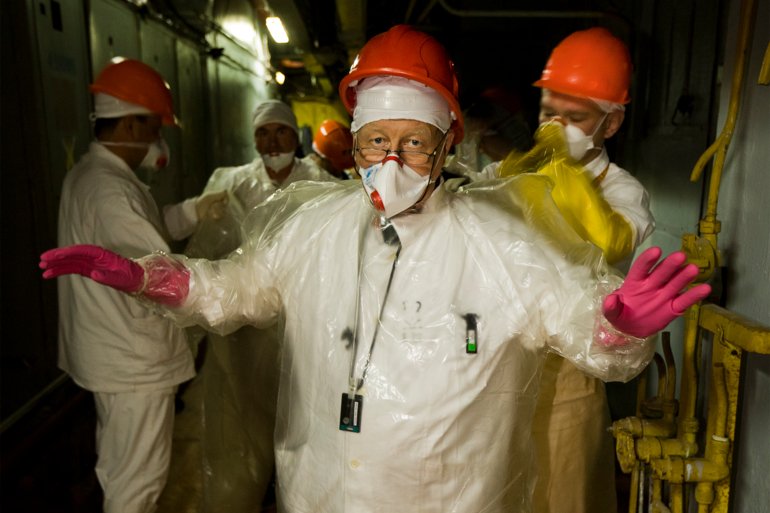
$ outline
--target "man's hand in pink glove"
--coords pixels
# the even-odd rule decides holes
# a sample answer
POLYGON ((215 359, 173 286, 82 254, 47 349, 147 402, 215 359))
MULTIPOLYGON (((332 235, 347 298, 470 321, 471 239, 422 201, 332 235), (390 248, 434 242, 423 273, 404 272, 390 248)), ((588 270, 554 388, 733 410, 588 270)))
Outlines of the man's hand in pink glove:
POLYGON ((624 333, 639 338, 645 338, 665 328, 672 320, 681 315, 692 305, 708 296, 711 290, 709 285, 701 284, 682 292, 681 291, 694 280, 698 273, 697 265, 686 264, 686 255, 681 252, 673 253, 658 263, 661 253, 660 247, 652 247, 643 252, 634 262, 623 284, 616 290, 605 298, 603 305, 604 316, 615 328, 624 333))
POLYGON ((62 248, 56 248, 45 252, 41 255, 40 268, 45 270, 43 274, 43 278, 53 278, 67 274, 79 274, 97 282, 127 293, 135 293, 143 287, 144 281, 144 269, 136 263, 104 248, 92 245, 74 245, 62 248))
POLYGON ((99 246, 87 245, 75 245, 47 251, 41 255, 40 267, 44 269, 43 278, 53 278, 67 274, 80 274, 97 282, 127 293, 137 293, 152 301, 174 307, 183 304, 189 292, 189 272, 183 265, 172 258, 162 255, 156 255, 143 259, 144 268, 135 262, 99 246))

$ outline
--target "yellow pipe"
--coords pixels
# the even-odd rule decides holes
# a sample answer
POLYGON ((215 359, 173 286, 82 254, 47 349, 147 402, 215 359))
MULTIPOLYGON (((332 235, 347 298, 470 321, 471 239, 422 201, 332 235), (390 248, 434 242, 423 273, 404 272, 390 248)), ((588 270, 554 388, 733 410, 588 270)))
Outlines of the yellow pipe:
POLYGON ((639 496, 640 477, 642 470, 642 462, 637 461, 631 474, 631 479, 629 491, 629 506, 628 513, 636 513, 638 504, 639 496))
POLYGON ((695 454, 697 450, 697 444, 683 441, 677 438, 666 438, 644 437, 636 441, 636 453, 639 460, 648 462, 654 459, 666 458, 673 456, 686 458, 695 454))
POLYGON ((657 478, 652 478, 652 491, 650 501, 649 513, 668 513, 669 509, 664 506, 662 499, 662 489, 661 480, 657 478))
POLYGON ((669 508, 671 511, 671 513, 682 513, 684 509, 684 501, 683 486, 680 484, 669 483, 669 494, 670 498, 669 503, 669 508))
POLYGON ((729 468, 725 465, 715 463, 704 458, 689 458, 669 457, 669 458, 653 460, 649 463, 655 476, 659 478, 670 482, 679 484, 705 481, 714 482, 721 480, 729 476, 729 468))
POLYGON ((660 419, 641 419, 637 417, 628 417, 614 421, 609 431, 614 432, 623 431, 630 433, 634 438, 651 437, 669 437, 674 436, 676 432, 676 428, 672 423, 666 422, 660 419))
POLYGON ((683 370, 680 391, 680 408, 678 438, 689 444, 695 444, 698 427, 698 422, 695 415, 698 377, 698 372, 695 363, 699 345, 698 332, 698 321, 700 305, 696 304, 689 308, 685 315, 685 323, 683 349, 683 370))
POLYGON ((664 353, 667 373, 666 395, 665 396, 666 400, 671 401, 675 401, 676 375, 676 362, 671 348, 670 337, 670 332, 662 332, 662 345, 664 353))
MULTIPOLYGON (((734 436, 734 426, 737 410, 740 363, 742 351, 724 340, 722 331, 715 334, 712 358, 712 375, 709 406, 709 413, 705 439, 705 458, 728 469, 730 465, 731 441, 734 436)), ((705 483, 696 490, 696 499, 700 503, 707 503, 712 513, 726 513, 729 501, 730 489, 730 480, 726 479, 712 483, 705 483)))
POLYGON ((748 44, 752 31, 753 15, 755 4, 754 0, 744 0, 741 5, 740 24, 736 57, 736 66, 733 74, 731 94, 726 123, 719 137, 703 154, 696 163, 691 175, 691 181, 695 182, 699 179, 707 162, 713 155, 717 154, 710 182, 707 219, 715 219, 719 184, 724 163, 724 156, 731 140, 737 119, 748 52, 748 44))
POLYGON ((701 307, 699 323, 701 327, 713 333, 721 333, 722 340, 749 352, 763 354, 770 354, 770 328, 762 325, 740 315, 713 304, 706 304, 701 307))

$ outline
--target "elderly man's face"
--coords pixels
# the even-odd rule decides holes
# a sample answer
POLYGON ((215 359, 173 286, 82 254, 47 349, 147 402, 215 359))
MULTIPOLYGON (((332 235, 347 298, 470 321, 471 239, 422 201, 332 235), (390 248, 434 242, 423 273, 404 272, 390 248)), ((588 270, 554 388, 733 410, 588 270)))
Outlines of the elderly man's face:
POLYGON ((296 151, 299 144, 297 135, 291 127, 278 123, 268 123, 255 130, 255 142, 257 151, 263 155, 269 154, 288 153, 296 151))
POLYGON ((357 165, 361 168, 366 168, 381 161, 385 155, 385 150, 398 153, 405 164, 423 176, 429 175, 432 170, 440 169, 451 145, 453 134, 450 130, 445 137, 436 127, 423 122, 412 120, 379 120, 364 125, 355 135, 355 157, 357 165))

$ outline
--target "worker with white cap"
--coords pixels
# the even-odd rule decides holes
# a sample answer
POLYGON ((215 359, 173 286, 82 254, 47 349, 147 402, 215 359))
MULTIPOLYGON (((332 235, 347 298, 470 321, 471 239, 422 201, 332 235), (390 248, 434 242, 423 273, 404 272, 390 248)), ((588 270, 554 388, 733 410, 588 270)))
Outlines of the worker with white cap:
MULTIPOLYGON (((281 322, 263 330, 248 325, 226 336, 209 332, 201 370, 203 388, 203 421, 202 436, 203 474, 202 513, 224 511, 235 513, 256 511, 260 509, 274 473, 273 438, 278 379, 280 341, 282 337, 281 322)), ((241 241, 241 226, 249 211, 277 191, 301 180, 330 181, 333 177, 314 163, 295 157, 299 144, 297 120, 290 106, 280 100, 270 99, 259 102, 253 114, 254 139, 258 156, 251 162, 242 166, 217 168, 208 181, 203 194, 225 192, 230 198, 227 207, 217 219, 206 219, 194 233, 185 251, 187 255, 212 259, 222 257, 239 246, 241 241)))
POLYGON ((203 192, 229 191, 244 213, 260 203, 279 188, 284 188, 295 182, 303 180, 324 181, 334 180, 334 177, 316 165, 295 156, 299 145, 299 134, 296 117, 289 105, 277 99, 270 99, 259 102, 253 114, 252 121, 255 145, 258 155, 251 163, 236 167, 223 167, 215 169, 203 192))
POLYGON ((530 174, 464 188, 440 180, 441 166, 451 145, 464 137, 454 68, 443 47, 433 37, 401 24, 367 42, 339 88, 344 103, 352 112, 356 162, 363 181, 300 184, 276 194, 252 211, 253 228, 244 244, 226 259, 214 262, 160 254, 133 261, 94 246, 53 249, 41 256, 45 278, 74 272, 156 303, 181 324, 201 323, 226 332, 244 323, 264 324, 282 313, 285 317, 275 443, 279 510, 291 512, 529 512, 535 470, 532 462, 531 425, 544 353, 551 348, 605 379, 631 379, 647 365, 654 349, 649 337, 710 291, 707 284, 679 293, 698 273, 678 252, 659 262, 660 249, 650 249, 636 263, 625 283, 606 266, 599 250, 581 240, 564 221, 551 200, 548 179, 530 174))

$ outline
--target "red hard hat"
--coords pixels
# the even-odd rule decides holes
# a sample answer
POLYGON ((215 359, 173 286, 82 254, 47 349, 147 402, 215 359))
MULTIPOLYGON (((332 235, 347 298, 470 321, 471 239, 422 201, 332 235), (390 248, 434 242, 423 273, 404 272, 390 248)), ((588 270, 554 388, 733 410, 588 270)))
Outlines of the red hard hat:
POLYGON ((397 25, 369 40, 360 51, 353 64, 349 73, 341 81, 339 87, 340 96, 346 108, 352 115, 356 101, 355 83, 367 77, 378 76, 396 76, 416 81, 434 89, 447 101, 455 118, 451 127, 455 134, 454 143, 459 143, 463 137, 463 118, 458 99, 459 88, 454 66, 443 46, 434 38, 407 25, 397 25))
POLYGON ((353 139, 350 129, 336 120, 328 119, 322 122, 313 139, 313 146, 314 150, 330 161, 334 168, 340 171, 354 167, 354 160, 352 155, 353 139))
POLYGON ((559 43, 553 50, 540 78, 533 85, 568 95, 598 99, 620 104, 630 103, 629 90, 632 67, 629 50, 623 42, 610 33, 607 29, 597 27, 590 29, 574 32, 559 43))
POLYGON ((104 93, 128 102, 142 106, 161 116, 164 125, 177 125, 173 109, 173 102, 169 86, 157 71, 140 61, 131 59, 124 59, 118 61, 114 61, 103 69, 89 88, 92 93, 104 93))

